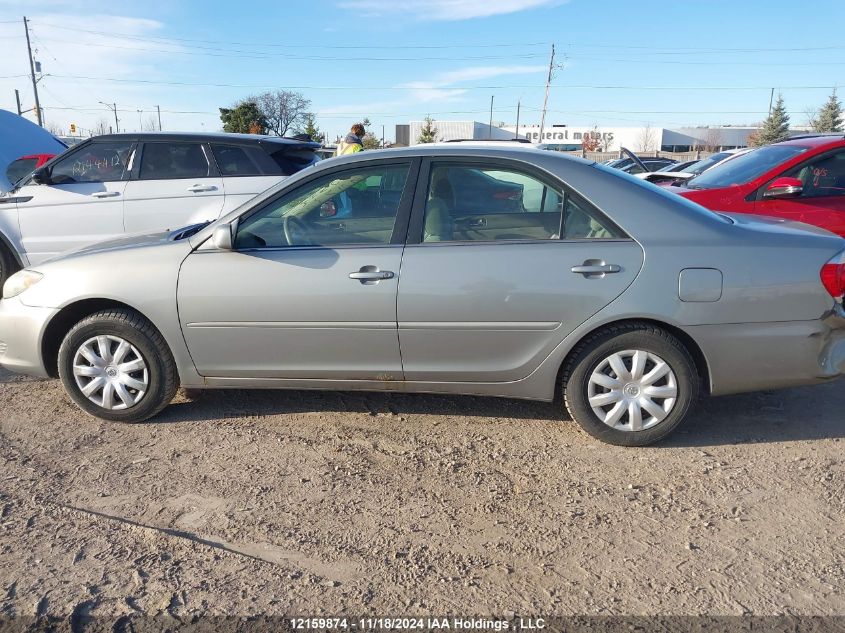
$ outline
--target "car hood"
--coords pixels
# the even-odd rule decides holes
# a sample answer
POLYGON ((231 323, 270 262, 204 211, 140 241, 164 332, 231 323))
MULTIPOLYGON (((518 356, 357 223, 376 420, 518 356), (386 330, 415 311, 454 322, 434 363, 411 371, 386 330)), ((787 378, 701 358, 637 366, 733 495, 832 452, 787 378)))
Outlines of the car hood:
POLYGON ((173 240, 174 231, 163 231, 165 232, 134 234, 125 236, 112 240, 94 243, 79 249, 64 252, 44 262, 45 263, 52 263, 83 256, 148 247, 160 245, 173 240))
POLYGON ((6 110, 0 110, 0 156, 0 191, 9 191, 12 186, 6 175, 7 168, 13 161, 25 155, 30 155, 40 153, 59 154, 66 149, 65 145, 46 130, 22 117, 6 110))

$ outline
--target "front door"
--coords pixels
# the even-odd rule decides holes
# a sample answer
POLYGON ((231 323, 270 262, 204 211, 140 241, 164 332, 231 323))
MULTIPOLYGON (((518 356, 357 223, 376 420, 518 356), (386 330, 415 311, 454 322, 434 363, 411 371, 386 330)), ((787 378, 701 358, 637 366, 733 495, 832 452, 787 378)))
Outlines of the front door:
POLYGON ((124 220, 127 233, 161 231, 217 219, 221 214, 224 198, 223 182, 205 144, 199 142, 179 141, 149 141, 144 143, 141 151, 139 167, 125 190, 124 220))
POLYGON ((412 193, 407 185, 413 169, 410 161, 382 161, 320 175, 283 193, 242 216, 237 227, 234 251, 219 251, 208 243, 186 258, 180 273, 178 299, 181 323, 190 352, 200 374, 211 377, 244 377, 396 380, 402 377, 396 320, 396 297, 412 193), (385 184, 401 181, 401 195, 384 194, 385 184))
POLYGON ((54 163, 50 171, 50 184, 35 184, 30 181, 14 193, 17 202, 22 246, 31 265, 35 265, 64 251, 80 248, 92 243, 120 236, 124 233, 123 213, 124 193, 127 183, 125 179, 131 169, 134 142, 130 140, 93 142, 69 151, 68 155, 54 163))
POLYGON ((493 382, 520 380, 534 371, 564 337, 623 292, 633 282, 643 262, 643 250, 595 208, 548 177, 531 173, 516 165, 443 161, 432 163, 417 201, 408 245, 404 253, 398 303, 399 336, 406 380, 429 381, 493 382))
MULTIPOLYGON (((761 197, 755 202, 755 213, 774 216, 822 227, 841 236, 845 236, 845 150, 838 150, 812 159, 786 172, 782 176, 797 178, 803 182, 803 191, 798 197, 781 199, 768 199, 761 197)), ((765 186, 760 190, 765 193, 765 186)))

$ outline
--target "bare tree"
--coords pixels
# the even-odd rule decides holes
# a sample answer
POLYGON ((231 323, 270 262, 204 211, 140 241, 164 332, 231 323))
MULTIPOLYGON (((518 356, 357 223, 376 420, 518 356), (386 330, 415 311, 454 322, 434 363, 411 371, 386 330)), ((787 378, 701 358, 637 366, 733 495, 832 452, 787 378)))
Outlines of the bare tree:
POLYGON ((100 118, 93 127, 90 131, 91 131, 92 136, 96 136, 103 135, 109 133, 109 126, 108 121, 104 118, 100 118))
POLYGON ((306 126, 311 102, 299 92, 280 90, 275 92, 266 92, 251 98, 257 105, 266 122, 267 127, 270 132, 280 137, 292 132, 299 131, 306 126))
POLYGON ((141 124, 141 131, 158 131, 159 129, 157 116, 153 115, 149 115, 141 124))
POLYGON ((46 126, 47 131, 51 134, 55 136, 62 136, 66 133, 61 127, 61 126, 55 123, 48 123, 46 126))
POLYGON ((638 137, 638 151, 645 152, 653 152, 656 148, 656 133, 649 123, 642 129, 638 137))
POLYGON ((705 151, 716 152, 721 149, 722 141, 722 132, 717 128, 708 128, 703 138, 705 151))

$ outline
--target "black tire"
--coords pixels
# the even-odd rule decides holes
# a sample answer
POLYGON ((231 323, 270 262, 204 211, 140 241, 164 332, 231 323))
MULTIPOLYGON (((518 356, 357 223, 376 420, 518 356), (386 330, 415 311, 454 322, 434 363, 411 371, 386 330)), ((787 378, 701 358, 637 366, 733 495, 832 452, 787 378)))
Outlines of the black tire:
POLYGON ((12 253, 0 242, 0 290, 2 288, 8 278, 20 269, 12 253))
POLYGON ((66 335, 59 349, 58 360, 59 374, 65 389, 74 402, 89 415, 110 421, 132 423, 147 420, 162 411, 172 400, 179 386, 177 370, 170 350, 161 334, 150 321, 135 311, 126 309, 112 309, 95 313, 78 322, 66 335), (148 388, 134 406, 120 410, 107 409, 91 401, 82 392, 73 373, 74 355, 84 343, 96 336, 112 336, 121 338, 137 349, 146 364, 148 372, 148 388))
MULTIPOLYGON (((569 414, 587 433, 604 442, 619 446, 644 446, 655 443, 664 438, 677 428, 687 416, 699 393, 700 380, 695 363, 686 347, 675 336, 660 328, 644 323, 630 323, 606 328, 593 334, 579 344, 570 356, 562 373, 564 401, 569 414), (589 384, 591 375, 612 354, 627 350, 641 350, 655 355, 667 363, 674 374, 677 390, 674 405, 664 419, 647 428, 638 431, 617 429, 605 424, 594 411, 589 401, 589 384)), ((626 412, 621 419, 630 421, 626 412)))

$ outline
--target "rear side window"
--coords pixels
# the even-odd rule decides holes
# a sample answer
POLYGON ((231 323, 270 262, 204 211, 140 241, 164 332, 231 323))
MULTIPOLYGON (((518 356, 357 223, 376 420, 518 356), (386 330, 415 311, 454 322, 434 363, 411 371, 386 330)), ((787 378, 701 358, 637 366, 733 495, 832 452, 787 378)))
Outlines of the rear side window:
POLYGON ((210 173, 210 166, 203 147, 200 143, 161 143, 146 143, 141 157, 140 176, 141 180, 199 178, 209 177, 210 173))
POLYGON ((211 149, 220 171, 223 176, 258 176, 263 174, 259 168, 242 147, 227 145, 212 144, 211 149))
POLYGON ((479 241, 575 239, 604 239, 620 237, 620 233, 597 209, 573 195, 521 171, 460 164, 451 165, 435 163, 432 167, 427 195, 422 242, 479 241))
POLYGON ((293 147, 289 149, 284 147, 274 150, 271 146, 267 151, 275 163, 280 168, 282 176, 290 176, 318 162, 319 157, 314 150, 300 147, 293 147))

